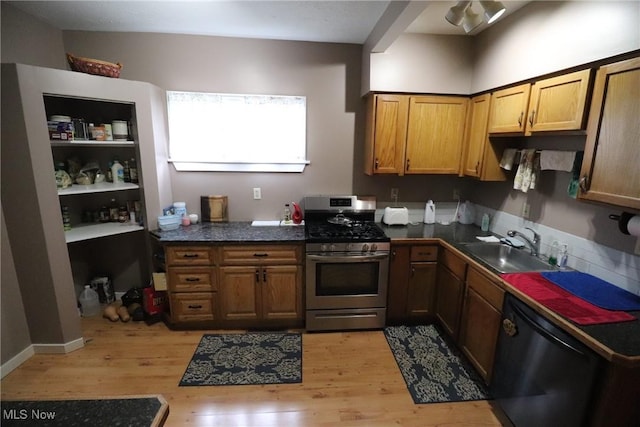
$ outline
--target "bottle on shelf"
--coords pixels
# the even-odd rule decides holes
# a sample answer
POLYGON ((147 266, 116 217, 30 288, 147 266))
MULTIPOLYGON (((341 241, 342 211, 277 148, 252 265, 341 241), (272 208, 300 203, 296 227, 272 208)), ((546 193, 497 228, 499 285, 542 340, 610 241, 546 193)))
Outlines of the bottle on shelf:
POLYGON ((285 204, 284 213, 283 217, 284 223, 290 223, 291 221, 291 213, 290 206, 289 204, 285 204))
POLYGON ((558 261, 558 265, 560 269, 565 269, 567 268, 568 256, 568 245, 566 244, 562 244, 560 248, 560 253, 558 261))
POLYGON ((62 206, 61 208, 62 212, 62 216, 63 222, 64 231, 68 231, 72 229, 71 224, 69 209, 68 206, 62 206))
POLYGON ((112 222, 118 222, 119 218, 119 207, 115 199, 112 199, 111 202, 109 209, 109 221, 112 222))
POLYGON ((120 185, 124 183, 124 168, 117 158, 113 160, 113 164, 111 167, 112 177, 113 183, 116 185, 120 185))
POLYGON ((123 178, 124 182, 129 183, 131 182, 130 168, 129 161, 127 160, 124 161, 123 172, 123 178))
POLYGON ((110 221, 110 212, 109 208, 105 205, 103 205, 100 209, 98 215, 98 221, 101 223, 106 223, 110 221))
POLYGON ((84 289, 80 295, 79 300, 81 307, 83 317, 89 317, 94 316, 100 314, 101 306, 100 307, 99 297, 98 293, 92 289, 90 285, 85 285, 84 289))
POLYGON ((129 162, 129 167, 130 173, 129 171, 131 183, 137 184, 139 182, 137 165, 136 162, 135 158, 131 158, 129 162))

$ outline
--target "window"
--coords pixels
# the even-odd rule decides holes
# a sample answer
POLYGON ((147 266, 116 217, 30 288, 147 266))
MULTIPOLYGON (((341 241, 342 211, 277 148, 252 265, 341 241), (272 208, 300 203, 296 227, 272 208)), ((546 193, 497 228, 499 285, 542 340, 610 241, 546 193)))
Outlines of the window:
POLYGON ((268 171, 301 172, 308 163, 306 159, 306 98, 300 96, 247 95, 168 91, 167 95, 169 132, 169 156, 177 170, 236 171, 268 171))

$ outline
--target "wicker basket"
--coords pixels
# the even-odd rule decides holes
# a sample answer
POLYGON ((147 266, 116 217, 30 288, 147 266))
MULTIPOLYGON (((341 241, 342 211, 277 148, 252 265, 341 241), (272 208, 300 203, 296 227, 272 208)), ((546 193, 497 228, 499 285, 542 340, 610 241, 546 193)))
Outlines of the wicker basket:
POLYGON ((67 52, 67 59, 72 70, 75 71, 96 75, 117 78, 119 77, 122 66, 120 63, 113 63, 94 59, 75 56, 67 52))

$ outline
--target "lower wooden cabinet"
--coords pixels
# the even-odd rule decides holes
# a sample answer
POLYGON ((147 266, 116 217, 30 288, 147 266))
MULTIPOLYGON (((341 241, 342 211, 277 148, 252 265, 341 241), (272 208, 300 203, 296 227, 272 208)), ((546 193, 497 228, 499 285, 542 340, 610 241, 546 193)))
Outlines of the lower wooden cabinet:
POLYGON ((175 293, 170 295, 171 318, 176 322, 210 321, 215 319, 215 294, 210 292, 200 292, 198 293, 186 292, 184 293, 175 293))
POLYGON ((220 317, 231 326, 245 327, 253 325, 260 326, 302 326, 304 319, 302 278, 303 274, 302 257, 303 245, 286 245, 225 245, 221 249, 220 281, 219 285, 220 317))
POLYGON ((454 340, 457 340, 459 329, 461 309, 463 300, 464 290, 464 283, 467 266, 466 262, 449 249, 443 249, 440 255, 437 274, 436 299, 435 315, 438 319, 445 330, 454 340))
POLYGON ((170 326, 183 327, 234 328, 285 327, 302 327, 304 320, 303 297, 303 262, 304 244, 276 244, 202 245, 190 246, 169 244, 165 246, 166 272, 170 311, 167 317, 170 326))
POLYGON ((392 246, 391 251, 390 271, 387 304, 387 324, 415 323, 426 321, 434 315, 437 266, 438 250, 438 245, 398 245, 392 246))
POLYGON ((459 340, 459 346, 487 383, 490 381, 501 320, 501 310, 504 297, 504 290, 496 283, 472 266, 468 271, 466 280, 467 288, 465 294, 459 340))
POLYGON ((300 266, 221 266, 220 271, 220 313, 222 319, 231 321, 238 320, 290 320, 297 321, 303 317, 301 292, 302 271, 300 266))

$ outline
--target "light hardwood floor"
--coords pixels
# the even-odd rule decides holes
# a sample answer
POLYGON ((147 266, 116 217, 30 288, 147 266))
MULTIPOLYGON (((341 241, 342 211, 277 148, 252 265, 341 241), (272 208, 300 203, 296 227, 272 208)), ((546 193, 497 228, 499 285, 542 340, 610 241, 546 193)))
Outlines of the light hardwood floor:
POLYGON ((0 382, 2 399, 13 399, 98 398, 102 396, 161 394, 168 402, 170 411, 166 426, 363 426, 501 426, 502 413, 486 401, 415 405, 412 400, 399 370, 381 331, 364 331, 303 334, 303 383, 285 385, 178 387, 178 383, 203 333, 223 331, 171 331, 162 322, 149 326, 142 322, 114 323, 97 318, 83 319, 86 347, 65 355, 35 355, 0 382))

